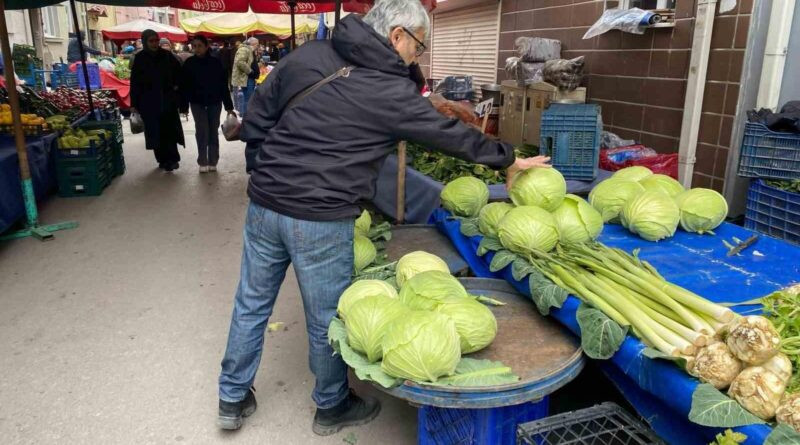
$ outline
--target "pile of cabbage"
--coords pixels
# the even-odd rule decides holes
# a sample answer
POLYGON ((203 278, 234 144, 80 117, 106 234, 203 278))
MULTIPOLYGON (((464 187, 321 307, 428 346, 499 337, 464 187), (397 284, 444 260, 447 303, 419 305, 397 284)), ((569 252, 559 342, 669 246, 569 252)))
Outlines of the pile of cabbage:
POLYGON ((649 241, 657 241, 673 236, 679 225, 686 231, 702 234, 710 233, 724 221, 728 212, 727 202, 717 191, 704 188, 685 190, 679 182, 666 175, 654 174, 647 167, 634 166, 617 171, 612 177, 603 181, 592 190, 589 196, 590 204, 601 213, 604 223, 620 223, 630 231, 649 241))
POLYGON ((339 318, 344 322, 350 347, 365 356, 369 363, 380 362, 381 371, 392 377, 422 382, 436 382, 443 377, 454 375, 462 355, 478 351, 490 345, 497 334, 497 322, 490 309, 469 294, 460 282, 450 274, 447 264, 437 256, 418 250, 403 256, 396 265, 396 281, 400 291, 386 281, 365 279, 354 282, 340 297, 337 310, 339 318))

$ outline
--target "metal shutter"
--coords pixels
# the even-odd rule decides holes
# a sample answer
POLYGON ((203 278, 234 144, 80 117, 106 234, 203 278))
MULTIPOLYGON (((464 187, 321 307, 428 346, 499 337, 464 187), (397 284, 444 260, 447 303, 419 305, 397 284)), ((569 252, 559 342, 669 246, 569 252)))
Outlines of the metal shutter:
POLYGON ((473 86, 479 93, 481 84, 496 82, 499 29, 499 2, 493 1, 487 4, 434 14, 433 21, 431 60, 431 78, 440 80, 449 75, 473 75, 473 86))

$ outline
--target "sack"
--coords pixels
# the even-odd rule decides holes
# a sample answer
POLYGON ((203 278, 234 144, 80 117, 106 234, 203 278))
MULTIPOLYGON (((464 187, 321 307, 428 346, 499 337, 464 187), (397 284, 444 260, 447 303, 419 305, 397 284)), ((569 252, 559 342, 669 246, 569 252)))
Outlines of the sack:
POLYGON ((515 40, 515 45, 518 56, 522 62, 533 63, 544 62, 561 58, 561 42, 558 40, 534 37, 520 37, 515 40))
POLYGON ((221 127, 223 135, 226 141, 236 141, 240 140, 240 136, 241 122, 238 118, 235 113, 229 113, 226 118, 221 127))
POLYGON ((137 112, 132 112, 130 118, 130 127, 132 134, 138 134, 144 132, 144 123, 141 117, 137 112))
POLYGON ((612 149, 600 149, 600 156, 599 165, 601 169, 609 171, 616 171, 626 167, 637 166, 643 166, 649 168, 653 173, 664 174, 678 180, 678 153, 658 154, 653 149, 640 145, 633 145, 626 147, 619 147, 612 149))

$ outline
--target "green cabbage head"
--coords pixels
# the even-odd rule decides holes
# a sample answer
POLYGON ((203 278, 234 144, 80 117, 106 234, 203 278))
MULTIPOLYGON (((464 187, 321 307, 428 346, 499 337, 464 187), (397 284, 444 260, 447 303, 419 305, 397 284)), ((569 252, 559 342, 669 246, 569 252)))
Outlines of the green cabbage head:
POLYGON ((646 190, 651 190, 664 192, 674 198, 685 191, 684 187, 676 180, 669 176, 660 174, 654 174, 641 180, 640 183, 646 190))
POLYGON ((684 230, 701 234, 712 231, 720 225, 726 217, 728 212, 728 206, 724 197, 714 190, 703 188, 696 188, 684 192, 676 197, 676 201, 680 211, 680 220, 681 226, 684 230))
POLYGON ((450 271, 446 262, 437 256, 423 251, 414 251, 403 256, 398 262, 396 266, 396 281, 398 286, 402 287, 404 283, 419 273, 434 270, 442 271, 450 275, 450 271))
POLYGON ((454 322, 449 317, 435 312, 423 311, 410 311, 390 324, 383 340, 383 360, 380 367, 389 376, 421 382, 435 382, 441 377, 453 374, 461 356, 460 341, 454 322))
POLYGON ((601 214, 581 197, 571 194, 567 194, 561 206, 552 213, 556 223, 561 242, 568 244, 584 243, 596 239, 603 229, 603 220, 601 214))
POLYGON ((377 251, 375 246, 367 237, 360 235, 354 235, 354 266, 355 272, 359 272, 372 263, 375 259, 377 255, 377 251))
POLYGON ((351 308, 345 325, 349 344, 353 349, 366 355, 369 362, 373 363, 381 359, 383 354, 382 343, 390 323, 407 313, 409 309, 398 300, 380 295, 372 295, 364 298, 354 303, 351 308))
POLYGON ((436 311, 447 316, 453 320, 460 338, 460 346, 462 354, 467 354, 478 351, 490 345, 496 336, 497 330, 497 322, 491 310, 476 300, 471 298, 456 302, 441 304, 436 311))
POLYGON ((499 224, 498 236, 503 246, 515 253, 529 254, 535 250, 547 252, 553 249, 560 238, 555 220, 550 213, 540 207, 532 206, 520 206, 509 211, 499 224))
POLYGON ((638 182, 631 180, 611 177, 601 182, 593 188, 589 195, 589 201, 594 208, 600 212, 604 222, 609 223, 615 223, 619 222, 619 215, 625 203, 637 195, 645 191, 644 187, 638 182))
POLYGON ((481 209, 479 216, 479 229, 483 235, 488 236, 497 237, 497 231, 500 220, 515 206, 505 202, 494 202, 488 204, 481 209))
POLYGON ((412 309, 419 310, 433 310, 441 304, 451 301, 457 301, 464 298, 469 298, 467 292, 461 283, 454 277, 448 273, 434 270, 420 273, 405 282, 401 288, 399 295, 400 301, 412 309))
POLYGON ((562 202, 566 193, 566 182, 563 176, 555 168, 532 168, 518 173, 509 192, 509 196, 516 206, 536 206, 548 211, 554 211, 562 202))
POLYGON ((351 284, 341 295, 338 302, 337 311, 341 319, 347 321, 347 316, 352 305, 364 298, 371 296, 381 296, 393 299, 398 299, 398 294, 394 287, 382 280, 358 280, 351 284))
POLYGON ((641 166, 632 166, 617 171, 611 176, 614 178, 623 179, 627 179, 635 181, 640 181, 654 174, 649 168, 641 166))
POLYGON ((666 194, 658 191, 645 191, 627 202, 621 214, 622 224, 632 232, 649 241, 656 241, 673 236, 676 230, 680 217, 680 211, 673 198, 666 194))
POLYGON ((487 185, 482 181, 473 177, 462 177, 449 182, 442 191, 440 196, 443 207, 455 215, 463 217, 473 217, 477 216, 482 207, 487 204, 489 196, 489 190, 487 185))
POLYGON ((355 221, 355 234, 364 236, 368 236, 370 229, 372 223, 371 216, 367 210, 364 210, 360 216, 355 221))

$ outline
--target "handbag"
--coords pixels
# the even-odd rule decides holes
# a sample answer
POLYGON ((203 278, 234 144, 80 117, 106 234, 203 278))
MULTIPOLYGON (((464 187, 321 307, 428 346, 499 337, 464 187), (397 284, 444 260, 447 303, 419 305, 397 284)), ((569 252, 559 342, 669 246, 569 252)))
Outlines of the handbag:
POLYGON ((132 134, 138 134, 144 132, 144 123, 139 113, 137 112, 132 112, 130 118, 130 128, 132 134))
POLYGON ((229 112, 226 118, 221 127, 223 135, 226 141, 236 141, 240 139, 241 121, 234 112, 229 112))

